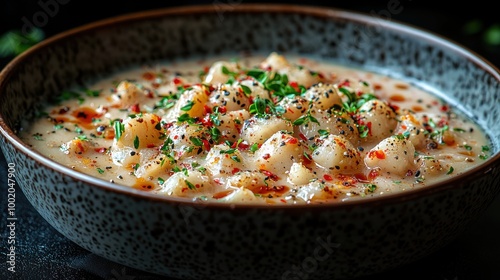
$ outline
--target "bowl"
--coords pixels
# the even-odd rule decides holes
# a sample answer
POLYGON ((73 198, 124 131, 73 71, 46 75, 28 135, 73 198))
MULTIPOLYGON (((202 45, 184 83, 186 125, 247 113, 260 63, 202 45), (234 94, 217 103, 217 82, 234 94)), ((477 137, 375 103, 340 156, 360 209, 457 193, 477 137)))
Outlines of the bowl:
POLYGON ((449 40, 411 26, 358 13, 322 7, 282 5, 242 4, 215 9, 210 5, 170 8, 124 15, 86 25, 49 38, 12 60, 0 73, 0 117, 1 147, 7 161, 15 165, 16 182, 34 207, 46 221, 67 238, 93 253, 121 264, 152 273, 180 279, 348 279, 373 274, 413 262, 448 244, 488 207, 500 190, 500 75, 498 69, 480 56, 449 40), (204 203, 173 197, 164 197, 101 180, 75 171, 43 156, 18 137, 21 123, 33 117, 38 106, 53 94, 76 84, 80 85, 129 67, 174 58, 210 57, 223 54, 273 51, 310 56, 394 76, 444 94, 443 98, 457 105, 483 128, 492 142, 491 155, 481 165, 453 178, 428 187, 370 199, 320 205, 280 206, 204 203))

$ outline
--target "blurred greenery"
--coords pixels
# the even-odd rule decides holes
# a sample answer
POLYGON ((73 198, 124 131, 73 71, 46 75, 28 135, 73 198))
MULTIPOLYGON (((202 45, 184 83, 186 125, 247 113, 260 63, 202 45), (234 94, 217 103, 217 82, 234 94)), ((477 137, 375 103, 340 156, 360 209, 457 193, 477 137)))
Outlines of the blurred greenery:
POLYGON ((16 56, 27 50, 27 49, 43 40, 45 37, 43 30, 36 28, 32 28, 28 34, 24 34, 18 30, 12 30, 5 33, 0 37, 0 57, 7 57, 16 56))
POLYGON ((463 35, 468 36, 479 36, 481 42, 480 43, 487 47, 496 47, 500 46, 500 23, 492 23, 488 25, 483 21, 479 19, 474 19, 467 22, 463 25, 462 30, 463 35))

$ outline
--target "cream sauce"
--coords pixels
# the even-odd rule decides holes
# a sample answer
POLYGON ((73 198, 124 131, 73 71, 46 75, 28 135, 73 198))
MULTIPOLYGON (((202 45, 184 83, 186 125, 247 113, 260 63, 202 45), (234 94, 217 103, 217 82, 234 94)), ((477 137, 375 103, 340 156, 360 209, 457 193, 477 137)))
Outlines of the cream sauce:
POLYGON ((480 164, 489 154, 490 144, 481 128, 435 96, 407 82, 383 75, 295 56, 285 57, 273 53, 268 56, 243 56, 235 61, 228 57, 160 63, 127 70, 101 80, 85 89, 72 89, 56 96, 56 101, 46 105, 45 116, 26 124, 21 137, 36 150, 51 159, 75 170, 115 183, 167 196, 178 196, 196 200, 217 201, 229 203, 292 204, 337 202, 383 195, 427 186, 452 177, 480 164), (286 74, 288 79, 275 81, 274 86, 269 83, 273 76, 265 70, 286 74), (304 92, 280 98, 274 91, 304 92), (256 78, 259 74, 268 75, 268 80, 262 83, 256 78), (248 69, 259 69, 250 76, 248 69), (272 103, 260 102, 268 98, 272 103))

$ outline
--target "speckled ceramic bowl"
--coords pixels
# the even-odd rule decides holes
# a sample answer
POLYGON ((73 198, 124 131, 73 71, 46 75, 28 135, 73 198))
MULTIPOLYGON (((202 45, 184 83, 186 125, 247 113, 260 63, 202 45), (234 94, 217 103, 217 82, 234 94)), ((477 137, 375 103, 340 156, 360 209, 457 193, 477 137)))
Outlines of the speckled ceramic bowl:
POLYGON ((480 57, 451 42, 411 27, 349 12, 312 7, 241 5, 222 10, 209 6, 186 7, 127 15, 78 28, 46 40, 13 60, 0 74, 0 117, 1 147, 8 161, 16 164, 17 183, 32 204, 50 224, 68 238, 89 251, 119 263, 150 272, 182 279, 345 279, 375 273, 417 260, 450 242, 474 219, 484 211, 500 190, 500 76, 497 69, 480 57), (398 73, 399 77, 420 82, 439 91, 449 93, 444 98, 462 106, 487 132, 493 143, 493 155, 479 167, 435 186, 384 197, 324 206, 272 207, 213 204, 199 204, 175 198, 160 197, 107 182, 73 171, 42 156, 31 149, 16 136, 21 120, 33 117, 36 106, 51 95, 77 83, 82 83, 125 67, 167 58, 222 54, 243 51, 273 51, 313 56, 386 73, 398 73))

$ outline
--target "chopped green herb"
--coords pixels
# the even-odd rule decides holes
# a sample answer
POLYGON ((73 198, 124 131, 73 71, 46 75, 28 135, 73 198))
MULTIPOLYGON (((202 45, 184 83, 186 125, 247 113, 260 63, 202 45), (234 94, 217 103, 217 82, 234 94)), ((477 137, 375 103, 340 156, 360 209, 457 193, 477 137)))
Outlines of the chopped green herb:
POLYGON ((240 86, 245 94, 248 96, 251 95, 252 92, 250 88, 249 87, 242 84, 240 86))
POLYGON ((185 182, 189 189, 193 190, 197 189, 196 188, 192 183, 187 180, 185 180, 185 182))
POLYGON ((104 170, 100 168, 97 168, 97 172, 100 174, 103 174, 104 172, 104 170))
POLYGON ((194 102, 190 100, 186 105, 180 108, 183 111, 190 111, 195 103, 196 102, 194 102))
POLYGON ((137 149, 138 149, 140 144, 139 139, 140 138, 136 135, 134 139, 134 148, 137 149))
POLYGON ((201 139, 197 137, 192 136, 189 138, 192 143, 196 146, 202 146, 203 144, 202 140, 201 139))
POLYGON ((373 184, 366 184, 365 187, 367 191, 372 193, 377 189, 377 185, 373 184))
POLYGON ((250 151, 253 153, 255 153, 259 148, 258 144, 256 143, 252 144, 250 147, 250 151))
POLYGON ((114 129, 115 133, 115 139, 118 140, 119 140, 124 132, 125 128, 124 124, 120 121, 119 120, 115 120, 113 124, 114 129))
POLYGON ((241 162, 240 158, 238 156, 234 155, 230 157, 232 158, 231 159, 237 162, 241 162))
POLYGON ((447 175, 452 174, 454 171, 454 169, 451 165, 450 168, 448 172, 447 171, 447 175))

